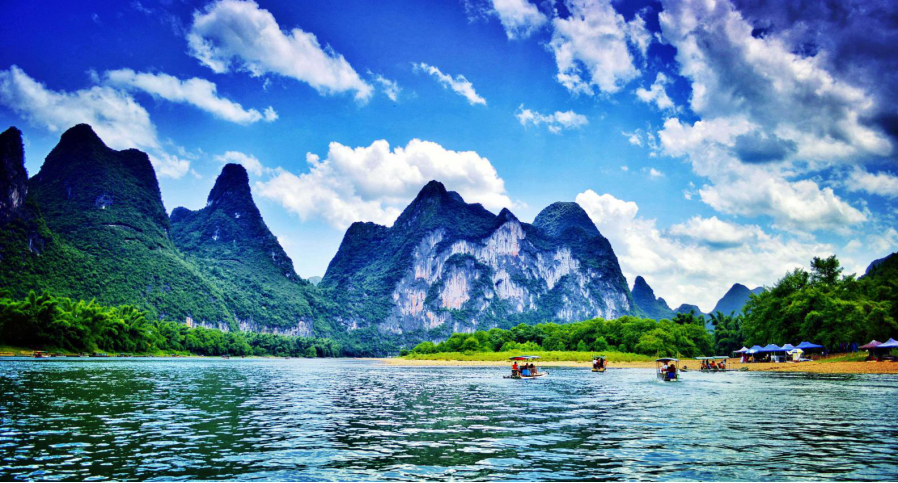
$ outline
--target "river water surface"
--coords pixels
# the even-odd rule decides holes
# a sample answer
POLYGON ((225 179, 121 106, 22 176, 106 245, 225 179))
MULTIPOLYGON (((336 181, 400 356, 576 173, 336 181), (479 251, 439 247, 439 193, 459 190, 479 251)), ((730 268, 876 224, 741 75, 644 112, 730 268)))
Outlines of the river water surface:
POLYGON ((0 480, 20 479, 209 480, 477 480, 898 480, 898 376, 746 373, 707 374, 688 372, 679 383, 655 382, 652 370, 612 369, 601 375, 580 368, 552 368, 548 377, 527 381, 501 379, 506 368, 400 367, 359 360, 191 359, 50 359, 0 361, 0 480))

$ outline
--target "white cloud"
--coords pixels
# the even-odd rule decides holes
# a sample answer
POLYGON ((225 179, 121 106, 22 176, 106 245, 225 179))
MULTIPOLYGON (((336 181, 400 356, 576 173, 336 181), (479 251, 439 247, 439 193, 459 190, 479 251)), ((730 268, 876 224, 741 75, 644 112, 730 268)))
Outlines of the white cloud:
POLYGON ((898 176, 888 172, 871 173, 858 166, 849 173, 847 179, 841 184, 847 191, 857 192, 862 191, 871 194, 877 195, 888 198, 894 198, 898 197, 898 176))
POLYGON ((428 181, 435 179, 444 183, 448 189, 457 191, 469 203, 477 202, 492 210, 497 210, 514 205, 505 192, 504 183, 489 160, 472 151, 452 151, 432 142, 414 139, 404 147, 391 148, 386 140, 377 140, 369 146, 352 148, 335 142, 331 143, 325 160, 309 152, 306 157, 310 171, 297 175, 279 168, 273 179, 255 184, 261 196, 274 200, 304 220, 319 218, 340 229, 356 221, 371 221, 387 225, 392 224, 404 208, 428 181))
POLYGON ((617 92, 628 82, 639 76, 640 72, 635 66, 631 47, 644 56, 652 37, 645 28, 644 20, 638 15, 628 23, 614 9, 609 0, 570 0, 566 4, 570 12, 569 18, 556 17, 552 20, 553 34, 548 46, 555 58, 558 71, 557 80, 573 93, 595 94, 597 88, 599 92, 610 94, 617 92))
POLYGON ((130 69, 122 69, 105 72, 105 83, 117 87, 130 90, 140 90, 148 93, 156 97, 179 103, 186 103, 208 112, 221 119, 240 124, 248 124, 263 120, 271 122, 277 119, 277 114, 270 106, 261 113, 255 109, 246 110, 240 104, 218 96, 216 84, 204 79, 194 78, 183 80, 167 74, 138 73, 130 69))
POLYGON ((524 108, 523 104, 521 104, 515 114, 521 125, 525 126, 529 124, 536 126, 545 124, 550 132, 558 134, 564 129, 578 129, 588 124, 588 119, 583 115, 576 113, 571 110, 562 112, 557 110, 555 113, 546 115, 539 112, 524 108))
MULTIPOLYGON (((771 216, 780 228, 798 231, 819 230, 846 230, 869 219, 867 213, 840 199, 831 189, 810 178, 813 174, 838 163, 856 164, 861 159, 888 155, 893 150, 887 136, 864 122, 874 111, 873 99, 865 92, 833 76, 826 68, 825 53, 804 57, 777 35, 752 36, 753 27, 728 1, 710 2, 690 0, 665 3, 659 18, 663 39, 676 48, 680 74, 691 82, 692 92, 690 107, 700 119, 687 125, 675 118, 668 119, 658 134, 665 154, 687 157, 695 173, 710 180, 699 191, 704 202, 725 213, 747 216, 771 216)), ((881 177, 869 186, 889 179, 881 177)))
POLYGON ((668 231, 672 235, 689 238, 716 247, 734 247, 767 237, 760 227, 752 225, 748 226, 741 225, 721 220, 714 216, 710 218, 703 218, 699 216, 694 216, 684 223, 676 224, 670 227, 668 231))
POLYGON ((479 104, 486 105, 485 99, 477 94, 471 82, 466 79, 463 75, 459 75, 454 78, 452 76, 442 73, 437 67, 429 65, 425 63, 414 64, 415 70, 422 70, 437 79, 439 83, 445 87, 450 89, 466 98, 471 105, 479 104))
POLYGON ((675 108, 674 102, 670 99, 665 89, 665 85, 669 83, 669 78, 659 71, 654 82, 649 89, 639 88, 635 91, 636 96, 642 101, 649 104, 653 103, 661 110, 669 110, 675 108))
POLYGON ((492 11, 499 19, 506 32, 507 36, 510 40, 527 38, 537 30, 548 22, 547 17, 540 12, 538 8, 527 0, 492 0, 492 11))
POLYGON ((792 182, 779 178, 761 170, 754 170, 737 178, 702 187, 699 192, 703 201, 720 212, 746 216, 768 215, 774 219, 778 227, 796 231, 819 230, 832 230, 845 233, 849 226, 858 224, 867 220, 866 214, 837 197, 831 188, 822 188, 813 180, 803 180, 792 182))
POLYGON ((190 161, 180 156, 166 152, 147 111, 128 94, 108 86, 97 86, 72 92, 53 91, 29 76, 14 64, 9 69, 0 71, 0 101, 29 122, 47 129, 52 132, 59 132, 80 123, 88 123, 109 147, 116 149, 138 148, 147 152, 159 176, 180 178, 190 170, 190 161))
POLYGON ((659 178, 664 176, 664 174, 658 170, 654 168, 650 168, 647 170, 645 170, 651 178, 659 178))
POLYGON ((187 35, 190 54, 216 73, 228 72, 234 66, 257 77, 270 73, 286 76, 307 83, 322 94, 354 92, 356 99, 363 102, 368 100, 374 89, 363 80, 342 55, 336 52, 329 46, 322 46, 314 34, 295 28, 289 31, 282 30, 272 14, 251 0, 219 0, 194 13, 193 23, 187 35))
POLYGON ((664 297, 673 309, 682 303, 698 304, 705 312, 711 310, 717 301, 732 284, 741 283, 751 287, 771 284, 783 276, 788 270, 807 265, 813 256, 828 256, 834 252, 830 245, 770 235, 757 226, 736 224, 718 219, 695 217, 664 230, 657 226, 656 220, 639 217, 636 203, 618 199, 609 194, 600 195, 590 189, 576 196, 576 202, 584 208, 600 230, 610 241, 626 277, 631 281, 638 275, 644 276, 657 294, 664 297))
POLYGON ((369 75, 373 75, 374 81, 380 85, 384 94, 391 100, 395 102, 398 98, 401 89, 397 82, 386 78, 379 74, 374 75, 369 70, 369 75))
POLYGON ((248 172, 260 177, 264 173, 271 172, 272 170, 263 166, 262 164, 255 156, 236 151, 228 151, 223 154, 217 155, 213 159, 223 164, 230 163, 234 163, 242 165, 248 172))

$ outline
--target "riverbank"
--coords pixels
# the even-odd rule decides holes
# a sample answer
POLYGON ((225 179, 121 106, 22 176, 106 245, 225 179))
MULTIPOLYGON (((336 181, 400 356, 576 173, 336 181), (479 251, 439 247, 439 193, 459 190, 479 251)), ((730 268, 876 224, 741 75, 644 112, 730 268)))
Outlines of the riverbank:
MULTIPOLYGON (((810 361, 798 363, 757 363, 745 364, 739 363, 737 359, 730 359, 727 366, 731 370, 740 370, 774 372, 797 372, 843 374, 898 374, 898 362, 880 362, 810 361)), ((392 358, 378 358, 373 360, 390 365, 412 367, 429 366, 506 367, 510 365, 508 361, 443 360, 392 358)), ((567 361, 539 361, 539 367, 578 367, 586 369, 591 368, 591 362, 567 361)), ((609 362, 609 369, 622 368, 655 368, 654 361, 634 361, 622 362, 609 362)), ((697 370, 700 363, 696 360, 683 360, 687 369, 697 370)))

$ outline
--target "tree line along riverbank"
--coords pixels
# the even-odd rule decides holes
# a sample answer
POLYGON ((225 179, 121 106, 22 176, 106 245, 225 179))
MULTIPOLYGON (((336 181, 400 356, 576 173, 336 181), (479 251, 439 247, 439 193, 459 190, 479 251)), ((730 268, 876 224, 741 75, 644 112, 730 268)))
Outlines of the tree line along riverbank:
POLYGON ((92 354, 96 353, 142 355, 259 356, 300 357, 335 357, 341 355, 341 347, 334 340, 244 332, 228 332, 202 327, 189 327, 182 323, 160 320, 151 320, 146 312, 128 305, 118 306, 107 306, 91 301, 76 300, 32 291, 23 300, 0 296, 0 343, 7 347, 1 351, 14 356, 32 349, 61 354, 92 354))

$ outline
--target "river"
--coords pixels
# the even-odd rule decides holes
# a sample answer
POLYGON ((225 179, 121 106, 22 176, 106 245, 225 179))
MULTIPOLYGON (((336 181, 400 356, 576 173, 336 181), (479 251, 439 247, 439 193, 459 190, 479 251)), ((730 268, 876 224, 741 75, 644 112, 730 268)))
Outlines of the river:
POLYGON ((895 480, 898 476, 898 375, 816 375, 793 373, 683 373, 681 383, 658 383, 650 369, 612 369, 601 375, 580 368, 549 368, 550 376, 528 381, 502 379, 504 367, 400 367, 362 360, 206 359, 97 359, 3 360, 0 368, 0 479, 56 480, 454 480, 895 480))

